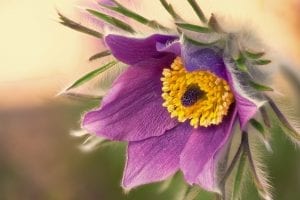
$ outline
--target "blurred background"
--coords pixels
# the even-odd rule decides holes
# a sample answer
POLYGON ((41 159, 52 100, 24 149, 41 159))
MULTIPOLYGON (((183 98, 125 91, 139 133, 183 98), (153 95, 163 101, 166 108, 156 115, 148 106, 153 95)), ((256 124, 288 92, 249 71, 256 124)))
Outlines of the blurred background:
MULTIPOLYGON (((98 101, 80 101, 56 96, 56 94, 81 75, 99 65, 98 61, 91 63, 87 59, 101 49, 101 42, 83 34, 68 29, 59 24, 56 9, 60 10, 69 17, 84 21, 78 12, 81 8, 76 6, 86 4, 90 0, 29 0, 25 1, 15 0, 0 0, 0 21, 1 25, 0 40, 0 199, 7 200, 30 200, 34 199, 49 200, 78 200, 83 199, 96 200, 143 199, 172 200, 178 198, 182 192, 179 188, 184 187, 180 174, 176 176, 170 186, 163 190, 166 184, 153 184, 136 189, 126 194, 120 186, 125 155, 125 144, 118 144, 101 147, 90 153, 84 153, 77 147, 83 142, 83 138, 75 138, 70 136, 71 130, 79 130, 82 113, 98 105, 98 101)), ((300 0, 252 0, 234 1, 200 0, 204 10, 226 16, 226 20, 237 19, 250 22, 248 25, 255 28, 255 32, 260 35, 267 46, 274 50, 274 54, 282 62, 289 65, 293 72, 299 77, 300 63, 300 0)), ((274 200, 300 200, 300 151, 278 130, 273 133, 274 137, 272 143, 274 154, 266 154, 263 158, 270 172, 271 181, 274 188, 274 200)), ((299 115, 299 85, 293 88, 288 84, 292 83, 280 75, 274 84, 291 96, 288 102, 294 103, 297 107, 293 110, 299 115)), ((139 1, 121 1, 149 16, 153 17, 153 1, 139 1)), ((257 194, 249 181, 247 193, 243 194, 244 199, 258 199, 257 194)), ((184 17, 187 13, 181 4, 181 0, 173 0, 174 5, 184 17)), ((169 18, 159 14, 154 16, 166 24, 170 22, 169 18)), ((232 21, 233 25, 239 24, 232 21)))

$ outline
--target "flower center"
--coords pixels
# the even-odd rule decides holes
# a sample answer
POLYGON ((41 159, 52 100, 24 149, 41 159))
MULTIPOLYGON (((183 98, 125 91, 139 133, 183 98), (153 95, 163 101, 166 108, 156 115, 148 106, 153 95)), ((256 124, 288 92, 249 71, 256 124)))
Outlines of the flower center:
POLYGON ((205 95, 205 92, 200 89, 198 85, 191 85, 187 87, 187 89, 181 98, 181 101, 182 105, 186 107, 191 106, 194 104, 205 95))
POLYGON ((189 72, 185 70, 181 58, 177 57, 172 64, 170 68, 165 68, 163 71, 161 80, 163 84, 162 91, 162 97, 164 100, 163 106, 167 108, 172 117, 176 117, 181 122, 189 120, 191 125, 195 128, 199 126, 207 127, 211 125, 216 125, 221 123, 223 119, 227 114, 230 106, 234 101, 234 98, 227 81, 208 71, 195 71, 189 72))

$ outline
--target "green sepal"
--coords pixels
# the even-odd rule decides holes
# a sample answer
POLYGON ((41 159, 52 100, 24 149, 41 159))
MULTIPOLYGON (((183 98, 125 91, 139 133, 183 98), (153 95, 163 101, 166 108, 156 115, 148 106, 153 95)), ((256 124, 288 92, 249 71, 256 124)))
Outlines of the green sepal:
POLYGON ((175 23, 178 27, 184 29, 196 32, 205 33, 209 33, 213 32, 210 28, 206 27, 204 27, 192 24, 184 23, 175 23))
POLYGON ((218 43, 219 42, 221 41, 219 40, 218 40, 208 43, 198 41, 191 38, 185 35, 183 37, 185 41, 186 41, 194 45, 199 46, 210 46, 218 43))
POLYGON ((243 55, 243 54, 240 53, 239 57, 237 57, 239 58, 235 60, 235 63, 238 69, 243 72, 248 72, 248 69, 246 65, 246 59, 243 55))
POLYGON ((253 61, 253 64, 258 65, 266 65, 272 62, 271 61, 271 60, 262 59, 260 60, 253 61))
POLYGON ((263 52, 255 52, 247 51, 247 49, 244 53, 247 58, 252 59, 259 59, 265 55, 265 53, 263 52))
POLYGON ((234 180, 232 192, 232 200, 238 200, 239 198, 240 191, 241 189, 243 176, 246 170, 246 167, 247 155, 244 149, 245 148, 243 148, 239 161, 239 162, 236 174, 234 180))
POLYGON ((102 3, 100 3, 98 4, 108 9, 112 10, 130 18, 134 20, 152 28, 158 29, 157 28, 164 30, 169 30, 168 28, 164 26, 153 20, 150 20, 133 11, 132 11, 125 7, 121 4, 118 2, 114 0, 111 0, 117 5, 115 6, 109 6, 102 3))
POLYGON ((59 12, 58 13, 59 17, 61 21, 60 23, 65 26, 77 31, 93 36, 98 38, 102 38, 103 36, 103 34, 96 31, 80 24, 66 17, 59 12))
POLYGON ((271 87, 260 84, 253 81, 249 81, 250 86, 255 89, 259 91, 274 91, 271 87))
POLYGON ((89 13, 102 20, 108 23, 121 29, 130 33, 135 33, 134 29, 126 23, 116 18, 106 14, 100 12, 95 10, 90 9, 86 9, 89 13))
POLYGON ((116 64, 117 64, 117 61, 112 61, 104 65, 99 68, 88 73, 77 80, 70 86, 64 91, 68 91, 69 90, 80 86, 94 78, 103 72, 107 70, 116 64))
POLYGON ((109 50, 105 50, 105 51, 100 52, 94 55, 89 58, 89 61, 91 61, 104 57, 111 55, 111 52, 109 50))

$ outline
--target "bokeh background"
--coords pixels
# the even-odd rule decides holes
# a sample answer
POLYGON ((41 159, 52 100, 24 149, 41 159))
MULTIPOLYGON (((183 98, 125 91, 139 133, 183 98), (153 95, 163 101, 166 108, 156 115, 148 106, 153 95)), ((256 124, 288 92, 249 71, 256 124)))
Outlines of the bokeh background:
MULTIPOLYGON (((89 0, 84 1, 72 0, 29 0, 25 1, 15 0, 0 0, 0 21, 1 27, 0 36, 0 199, 7 200, 30 200, 34 199, 49 200, 76 200, 87 199, 91 200, 152 199, 162 200, 179 198, 184 187, 180 174, 176 176, 168 188, 162 183, 144 186, 127 193, 121 189, 120 184, 124 162, 126 144, 117 144, 104 146, 88 153, 81 152, 78 146, 83 142, 83 138, 75 138, 70 136, 70 130, 79 130, 81 114, 99 104, 97 101, 81 101, 55 95, 83 73, 89 71, 98 65, 97 61, 92 63, 88 62, 88 58, 101 49, 101 43, 93 38, 66 28, 59 24, 56 9, 60 10, 66 15, 84 22, 81 14, 82 8, 89 0)), ((233 20, 228 24, 236 26, 240 25, 234 19, 244 22, 256 32, 273 52, 276 58, 289 66, 296 78, 293 83, 295 87, 289 85, 290 80, 289 76, 279 76, 273 84, 277 86, 290 96, 287 102, 295 105, 294 112, 300 116, 299 103, 300 38, 300 0, 247 0, 239 1, 199 0, 208 14, 214 12, 223 16, 228 21, 233 20)), ((278 130, 273 133, 274 138, 272 142, 274 154, 266 154, 263 158, 270 172, 271 179, 274 189, 274 199, 281 200, 300 200, 300 151, 278 130)), ((137 1, 121 1, 138 10, 147 16, 155 17, 167 24, 171 20, 165 15, 161 15, 162 9, 153 9, 153 1, 137 1), (153 10, 158 12, 153 15, 153 10)), ((181 0, 171 0, 179 12, 188 19, 195 20, 185 9, 181 0)), ((243 199, 259 199, 250 181, 246 186, 248 192, 243 193, 243 199)), ((209 194, 202 194, 202 199, 209 198, 209 194)))

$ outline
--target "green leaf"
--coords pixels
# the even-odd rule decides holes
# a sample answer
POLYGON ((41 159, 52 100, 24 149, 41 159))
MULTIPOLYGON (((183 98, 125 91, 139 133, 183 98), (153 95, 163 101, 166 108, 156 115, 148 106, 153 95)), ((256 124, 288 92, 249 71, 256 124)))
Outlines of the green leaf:
POLYGON ((262 134, 264 135, 265 131, 263 125, 261 123, 254 119, 251 119, 250 122, 252 126, 262 134))
POLYGON ((188 0, 189 3, 199 18, 203 23, 207 23, 207 21, 208 21, 203 12, 199 6, 196 2, 195 0, 188 0))
POLYGON ((243 154, 241 154, 237 170, 235 178, 234 177, 234 182, 232 192, 232 199, 234 200, 238 200, 242 184, 242 179, 246 169, 246 161, 247 155, 244 150, 244 147, 242 153, 243 154))
POLYGON ((103 37, 103 34, 98 32, 94 30, 84 26, 66 17, 59 12, 58 13, 59 17, 61 21, 60 23, 65 26, 77 31, 94 36, 94 37, 101 38, 103 37))
POLYGON ((253 62, 253 64, 258 65, 266 65, 272 62, 270 61, 272 60, 268 60, 262 59, 261 60, 257 60, 253 62))
POLYGON ((112 10, 130 18, 136 21, 141 23, 142 24, 149 26, 149 27, 157 29, 158 28, 164 30, 169 30, 168 28, 164 26, 153 20, 150 20, 142 16, 137 13, 134 12, 123 6, 123 5, 116 1, 112 0, 116 5, 117 6, 110 6, 103 4, 105 3, 100 3, 98 4, 108 9, 112 10))
POLYGON ((113 61, 111 62, 110 62, 99 68, 88 73, 87 74, 80 78, 76 81, 70 86, 64 91, 67 91, 71 89, 75 88, 82 85, 87 82, 94 78, 103 72, 110 68, 116 64, 117 64, 117 61, 113 61))
POLYGON ((183 36, 185 41, 189 42, 194 45, 199 46, 210 46, 215 44, 221 41, 219 40, 218 40, 208 43, 202 42, 192 39, 185 35, 183 36))
POLYGON ((94 55, 89 58, 89 61, 91 61, 104 57, 111 55, 111 52, 108 50, 104 51, 98 53, 94 55))
POLYGON ((271 87, 260 84, 253 81, 249 81, 250 86, 255 89, 259 91, 274 91, 271 87))
POLYGON ((183 29, 184 29, 196 32, 205 33, 210 33, 213 31, 210 28, 206 27, 204 27, 196 25, 185 23, 176 23, 177 26, 183 29))
POLYGON ((172 5, 166 2, 168 1, 164 0, 160 0, 160 1, 163 6, 172 17, 176 20, 182 20, 182 19, 175 11, 172 5))
POLYGON ((244 52, 246 57, 252 59, 258 59, 262 57, 262 55, 263 57, 265 53, 263 52, 253 52, 245 50, 247 51, 244 52))
POLYGON ((87 9, 87 11, 96 17, 104 21, 121 29, 130 33, 135 33, 134 29, 126 23, 116 18, 100 12, 95 10, 89 9, 87 9))
POLYGON ((235 63, 238 69, 243 72, 248 72, 248 69, 246 65, 246 61, 245 57, 241 54, 240 54, 238 59, 234 61, 236 62, 235 63))

